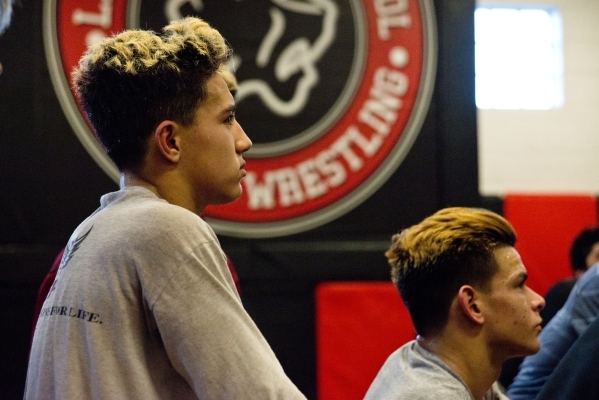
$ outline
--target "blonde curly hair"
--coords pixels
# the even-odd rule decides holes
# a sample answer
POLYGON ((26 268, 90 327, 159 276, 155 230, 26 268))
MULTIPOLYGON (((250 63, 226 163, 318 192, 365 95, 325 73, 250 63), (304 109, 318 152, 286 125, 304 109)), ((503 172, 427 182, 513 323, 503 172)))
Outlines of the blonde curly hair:
POLYGON ((220 33, 200 18, 188 17, 181 20, 172 22, 164 28, 160 35, 148 30, 128 30, 107 38, 89 47, 72 73, 73 87, 98 138, 105 148, 108 155, 120 170, 134 168, 140 164, 144 156, 147 139, 155 127, 164 120, 170 119, 187 126, 192 123, 197 106, 205 97, 205 83, 211 75, 221 70, 232 51, 220 33))

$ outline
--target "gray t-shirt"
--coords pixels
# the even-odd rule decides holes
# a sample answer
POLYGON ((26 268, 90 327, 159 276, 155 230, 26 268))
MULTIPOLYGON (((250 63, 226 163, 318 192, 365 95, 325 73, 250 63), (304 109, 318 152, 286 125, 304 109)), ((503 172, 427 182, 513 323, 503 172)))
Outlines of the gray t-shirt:
POLYGON ((142 187, 132 187, 102 196, 100 208, 77 228, 69 241, 55 281, 43 306, 34 335, 27 378, 25 399, 246 399, 306 399, 286 375, 271 349, 243 307, 226 264, 226 260, 213 231, 201 218, 185 209, 168 203, 142 187))
MULTIPOLYGON (((366 393, 365 400, 475 400, 465 382, 446 364, 438 357, 424 349, 414 340, 404 345, 389 356, 366 393)), ((501 392, 495 383, 482 400, 508 400, 501 392)))

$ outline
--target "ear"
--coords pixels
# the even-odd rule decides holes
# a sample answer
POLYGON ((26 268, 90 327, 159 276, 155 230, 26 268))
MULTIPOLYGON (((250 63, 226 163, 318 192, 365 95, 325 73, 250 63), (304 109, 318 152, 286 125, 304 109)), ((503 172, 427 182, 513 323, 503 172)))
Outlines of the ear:
POLYGON ((459 289, 458 296, 458 301, 461 309, 464 314, 468 319, 477 324, 482 325, 484 322, 484 317, 480 307, 479 306, 479 295, 473 287, 468 285, 464 285, 459 289))
POLYGON ((180 139, 177 134, 179 126, 177 123, 169 120, 165 120, 160 123, 155 130, 154 134, 155 142, 159 151, 165 158, 174 163, 178 162, 181 156, 180 145, 180 139))

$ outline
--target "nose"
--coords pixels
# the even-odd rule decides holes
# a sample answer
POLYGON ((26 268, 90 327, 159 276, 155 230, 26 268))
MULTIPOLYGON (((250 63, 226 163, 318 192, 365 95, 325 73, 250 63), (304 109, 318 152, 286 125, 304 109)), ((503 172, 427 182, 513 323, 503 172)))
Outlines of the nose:
POLYGON ((529 288, 532 297, 531 302, 531 303, 533 310, 540 312, 545 306, 545 299, 537 293, 531 289, 529 288))
POLYGON ((235 141, 236 149, 240 154, 245 152, 249 150, 252 146, 252 142, 243 129, 239 123, 237 123, 237 127, 235 141))

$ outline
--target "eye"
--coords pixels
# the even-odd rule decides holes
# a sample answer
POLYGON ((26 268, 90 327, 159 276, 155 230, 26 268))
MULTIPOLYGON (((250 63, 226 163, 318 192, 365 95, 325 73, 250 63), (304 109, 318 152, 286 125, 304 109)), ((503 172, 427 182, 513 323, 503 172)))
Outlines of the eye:
POLYGON ((231 125, 233 122, 235 118, 235 117, 234 113, 231 113, 225 120, 224 122, 229 125, 231 125))

